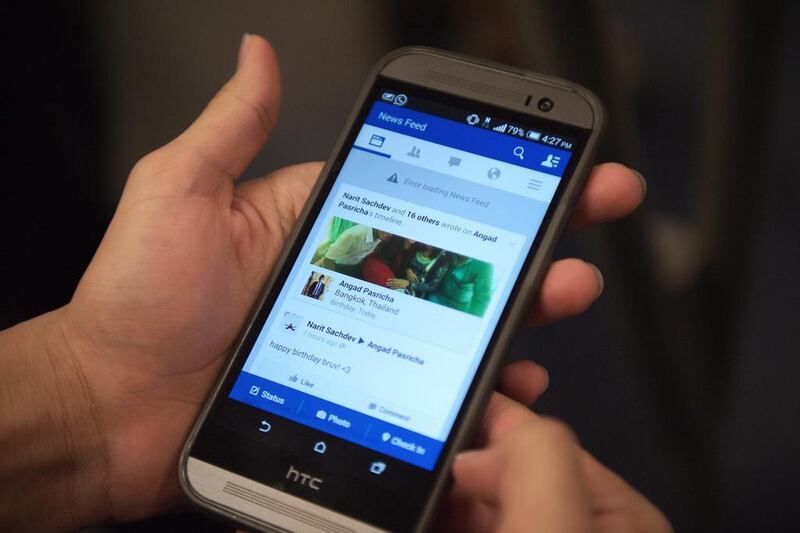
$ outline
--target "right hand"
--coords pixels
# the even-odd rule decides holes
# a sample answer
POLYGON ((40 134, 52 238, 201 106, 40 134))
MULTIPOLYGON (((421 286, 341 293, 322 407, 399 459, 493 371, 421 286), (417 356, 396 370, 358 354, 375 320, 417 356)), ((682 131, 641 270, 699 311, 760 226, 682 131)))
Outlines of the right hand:
POLYGON ((617 475, 605 467, 580 447, 572 431, 561 422, 537 416, 523 406, 499 394, 495 394, 484 418, 486 445, 483 449, 461 453, 456 459, 453 473, 456 481, 451 503, 460 511, 448 513, 445 530, 470 531, 592 533, 665 533, 673 531, 668 521, 655 506, 617 475))

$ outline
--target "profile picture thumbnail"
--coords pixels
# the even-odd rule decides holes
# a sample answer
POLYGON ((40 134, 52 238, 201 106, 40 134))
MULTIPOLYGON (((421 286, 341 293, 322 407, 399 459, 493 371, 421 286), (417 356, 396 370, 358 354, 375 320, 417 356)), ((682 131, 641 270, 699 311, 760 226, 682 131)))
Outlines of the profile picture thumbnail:
POLYGON ((302 290, 301 294, 316 300, 323 300, 325 294, 333 279, 331 275, 326 275, 316 271, 312 271, 307 280, 302 290))

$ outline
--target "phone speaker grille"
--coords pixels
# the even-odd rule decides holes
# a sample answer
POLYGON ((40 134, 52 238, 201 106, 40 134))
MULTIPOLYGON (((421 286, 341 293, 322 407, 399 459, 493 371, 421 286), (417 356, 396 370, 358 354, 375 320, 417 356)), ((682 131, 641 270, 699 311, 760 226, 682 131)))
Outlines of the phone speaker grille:
POLYGON ((223 489, 223 492, 242 499, 266 509, 283 515, 316 528, 318 530, 330 533, 354 533, 354 530, 308 512, 293 507, 262 494, 237 484, 227 481, 223 489))
POLYGON ((448 85, 452 85, 478 93, 510 101, 520 102, 524 100, 526 95, 519 92, 455 76, 436 71, 430 70, 425 75, 425 79, 441 83, 448 85))

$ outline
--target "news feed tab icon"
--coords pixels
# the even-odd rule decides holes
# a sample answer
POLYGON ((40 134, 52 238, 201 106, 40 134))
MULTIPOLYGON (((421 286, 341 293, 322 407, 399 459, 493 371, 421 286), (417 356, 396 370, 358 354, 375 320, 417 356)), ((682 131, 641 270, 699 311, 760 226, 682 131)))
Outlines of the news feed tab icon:
POLYGON ((407 96, 404 94, 400 93, 396 95, 395 96, 393 102, 396 105, 401 106, 405 105, 407 101, 407 96))
POLYGON ((479 121, 480 123, 480 118, 477 114, 471 113, 473 114, 469 114, 466 118, 466 122, 470 125, 476 125, 479 121))
POLYGON ((385 462, 379 461, 375 461, 370 465, 369 470, 372 473, 376 475, 381 475, 385 471, 387 466, 385 462))
POLYGON ((373 134, 370 139, 369 141, 369 145, 374 146, 379 148, 382 147, 385 141, 385 137, 375 134, 373 134))
POLYGON ((393 102, 395 98, 395 93, 391 92, 384 92, 382 95, 382 100, 389 102, 393 102))
POLYGON ((314 445, 313 449, 316 453, 323 454, 325 453, 327 449, 327 444, 323 441, 319 441, 314 445))
POLYGON ((500 169, 496 167, 491 167, 487 172, 487 177, 491 180, 495 180, 499 178, 501 174, 501 173, 500 169))
POLYGON ((544 159, 539 165, 546 168, 550 168, 554 169, 559 167, 560 161, 560 156, 556 156, 552 154, 548 154, 545 160, 544 159))

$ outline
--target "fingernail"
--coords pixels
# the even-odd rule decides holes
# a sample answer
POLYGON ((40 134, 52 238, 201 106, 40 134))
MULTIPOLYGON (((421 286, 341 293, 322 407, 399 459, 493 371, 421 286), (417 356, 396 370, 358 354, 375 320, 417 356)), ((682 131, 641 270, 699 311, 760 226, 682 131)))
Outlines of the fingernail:
POLYGON ((544 373, 545 379, 545 385, 544 389, 545 391, 549 389, 550 381, 550 375, 549 371, 545 368, 541 366, 540 367, 544 373))
POLYGON ((588 265, 594 270, 598 280, 599 284, 599 289, 596 298, 599 298, 602 294, 604 290, 604 277, 602 273, 599 268, 595 265, 587 262, 588 265))
POLYGON ((643 176, 640 172, 634 169, 631 169, 637 176, 639 179, 641 184, 642 190, 642 198, 645 198, 647 194, 648 187, 646 179, 643 176))
POLYGON ((243 33, 241 41, 239 51, 237 64, 237 68, 241 65, 244 60, 246 56, 249 45, 252 35, 248 33, 243 33))

